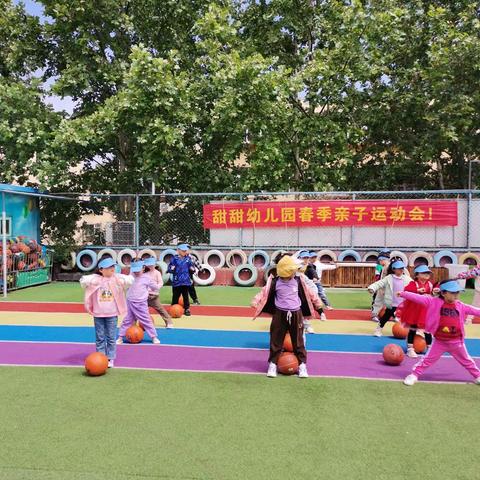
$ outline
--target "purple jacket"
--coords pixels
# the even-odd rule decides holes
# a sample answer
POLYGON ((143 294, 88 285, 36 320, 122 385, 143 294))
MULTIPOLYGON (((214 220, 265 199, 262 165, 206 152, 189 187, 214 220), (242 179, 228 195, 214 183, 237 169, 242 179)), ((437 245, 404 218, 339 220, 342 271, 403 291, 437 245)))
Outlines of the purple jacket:
MULTIPOLYGON (((440 320, 440 310, 444 303, 444 299, 437 297, 433 297, 404 291, 399 295, 402 297, 413 302, 423 305, 427 308, 425 324, 425 331, 434 334, 438 328, 440 320)), ((465 336, 464 324, 467 315, 471 315, 480 316, 480 309, 463 303, 459 301, 455 301, 455 308, 459 313, 461 329, 463 339, 465 336)))

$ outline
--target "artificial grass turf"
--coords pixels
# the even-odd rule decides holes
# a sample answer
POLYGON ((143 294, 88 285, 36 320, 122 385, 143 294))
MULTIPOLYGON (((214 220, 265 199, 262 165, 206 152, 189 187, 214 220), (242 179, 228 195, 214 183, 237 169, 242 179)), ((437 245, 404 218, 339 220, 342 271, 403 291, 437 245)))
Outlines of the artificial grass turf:
POLYGON ((477 413, 479 387, 474 385, 418 384, 409 389, 398 382, 285 377, 269 379, 262 375, 212 374, 113 369, 105 377, 89 378, 76 368, 0 367, 2 444, 0 451, 0 478, 12 480, 27 479, 85 479, 102 480, 140 478, 178 479, 338 479, 471 479, 479 477, 475 446, 480 440, 480 418, 477 413))
MULTIPOLYGON (((8 294, 8 300, 15 301, 83 302, 83 291, 77 282, 54 282, 49 284, 13 291, 8 294)), ((245 306, 249 305, 253 297, 260 289, 255 287, 214 286, 216 287, 196 287, 200 301, 205 305, 218 305, 245 306)), ((365 289, 327 289, 327 294, 332 305, 336 308, 366 309, 370 308, 371 297, 365 289)), ((161 303, 171 303, 171 286, 164 286, 160 292, 161 303)), ((467 303, 471 303, 473 296, 473 290, 468 290, 462 294, 460 299, 467 303)))

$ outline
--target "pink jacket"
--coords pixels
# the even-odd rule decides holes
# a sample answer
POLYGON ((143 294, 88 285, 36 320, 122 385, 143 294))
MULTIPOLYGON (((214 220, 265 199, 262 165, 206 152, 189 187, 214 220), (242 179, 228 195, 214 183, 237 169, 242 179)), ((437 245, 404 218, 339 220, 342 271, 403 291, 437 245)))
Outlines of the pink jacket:
MULTIPOLYGON (((251 305, 255 310, 254 319, 258 317, 267 303, 270 291, 272 286, 272 282, 274 278, 273 275, 269 275, 266 285, 262 289, 254 298, 251 303, 251 305)), ((304 280, 303 275, 299 276, 300 281, 300 285, 303 287, 309 308, 312 313, 317 309, 321 308, 322 306, 321 300, 319 299, 318 295, 308 288, 304 280)))
MULTIPOLYGON (((403 291, 405 292, 401 292, 400 296, 406 299, 422 305, 427 308, 425 323, 425 331, 434 334, 438 328, 440 320, 440 310, 444 303, 443 299, 438 297, 434 297, 403 291)), ((476 308, 456 300, 455 305, 455 309, 459 312, 462 335, 463 339, 465 336, 465 332, 464 325, 467 315, 471 315, 480 316, 480 308, 476 308)))
MULTIPOLYGON (((127 309, 125 294, 125 289, 133 283, 134 278, 130 275, 114 274, 109 280, 109 287, 113 295, 119 314, 122 315, 126 313, 127 309)), ((93 296, 97 294, 97 291, 107 279, 104 279, 101 275, 95 274, 90 275, 85 275, 81 277, 80 282, 81 287, 85 289, 85 295, 84 302, 86 311, 95 317, 95 313, 93 310, 93 296)))

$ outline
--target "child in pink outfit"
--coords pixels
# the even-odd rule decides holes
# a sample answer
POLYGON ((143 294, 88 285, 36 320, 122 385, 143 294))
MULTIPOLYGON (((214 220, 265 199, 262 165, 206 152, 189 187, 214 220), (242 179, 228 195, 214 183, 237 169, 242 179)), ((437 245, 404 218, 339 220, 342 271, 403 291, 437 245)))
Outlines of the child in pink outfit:
POLYGON ((407 300, 423 305, 427 308, 425 324, 425 331, 433 334, 434 340, 426 355, 414 366, 411 374, 404 379, 404 385, 412 386, 423 372, 439 360, 443 353, 449 352, 455 360, 468 370, 475 379, 475 383, 480 384, 480 370, 468 353, 464 342, 465 334, 464 325, 468 314, 480 316, 480 309, 470 306, 458 301, 458 295, 461 290, 457 280, 447 280, 440 283, 440 297, 433 297, 404 291, 398 294, 407 300))
POLYGON ((134 277, 134 281, 127 293, 127 313, 120 327, 119 336, 117 340, 117 344, 122 344, 127 329, 134 324, 137 320, 151 338, 153 344, 161 344, 148 309, 148 300, 149 294, 158 294, 159 290, 157 285, 150 276, 144 273, 144 262, 138 261, 132 263, 130 267, 132 273, 134 277))
POLYGON ((118 316, 125 314, 127 308, 125 298, 125 288, 133 283, 133 277, 115 273, 115 263, 111 258, 107 258, 99 262, 97 274, 82 276, 80 280, 80 284, 85 290, 85 308, 94 318, 96 341, 96 350, 106 355, 109 360, 109 367, 113 367, 116 354, 116 345, 115 341, 118 316))

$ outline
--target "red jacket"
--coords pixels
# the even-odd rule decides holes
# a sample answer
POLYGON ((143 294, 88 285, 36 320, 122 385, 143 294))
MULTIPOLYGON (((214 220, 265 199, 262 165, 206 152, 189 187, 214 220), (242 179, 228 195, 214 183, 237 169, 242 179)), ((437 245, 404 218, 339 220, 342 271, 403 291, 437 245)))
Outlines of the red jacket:
MULTIPOLYGON (((401 319, 402 323, 408 326, 416 325, 418 329, 425 329, 425 321, 427 308, 422 305, 406 299, 402 304, 401 308, 402 310, 401 319)), ((431 295, 433 290, 433 285, 429 280, 422 285, 419 281, 413 280, 405 287, 404 291, 421 294, 422 295, 431 295), (418 292, 422 287, 425 291, 423 292, 418 292)))

